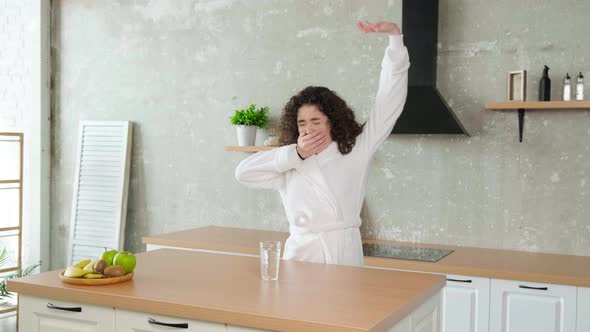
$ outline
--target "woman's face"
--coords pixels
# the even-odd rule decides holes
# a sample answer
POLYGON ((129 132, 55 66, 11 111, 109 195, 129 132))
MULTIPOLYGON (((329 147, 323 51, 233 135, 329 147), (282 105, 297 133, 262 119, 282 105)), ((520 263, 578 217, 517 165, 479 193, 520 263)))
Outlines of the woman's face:
POLYGON ((299 108, 297 117, 298 131, 300 136, 313 133, 313 132, 320 131, 326 135, 330 141, 332 140, 331 135, 331 125, 329 120, 327 116, 321 111, 317 105, 309 104, 305 104, 299 108))

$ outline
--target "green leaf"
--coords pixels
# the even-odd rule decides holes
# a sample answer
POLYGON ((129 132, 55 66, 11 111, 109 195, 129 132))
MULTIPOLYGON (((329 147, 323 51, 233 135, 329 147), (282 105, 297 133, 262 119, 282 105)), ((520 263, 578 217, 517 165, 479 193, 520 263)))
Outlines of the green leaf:
POLYGON ((235 110, 234 114, 230 119, 232 124, 235 125, 256 126, 261 128, 265 128, 269 121, 269 109, 267 106, 256 109, 256 104, 250 104, 247 108, 235 110))
MULTIPOLYGON (((7 298, 11 298, 14 294, 8 291, 6 284, 7 280, 23 277, 31 274, 35 269, 41 265, 41 263, 31 265, 25 268, 20 271, 17 271, 9 275, 0 278, 0 300, 7 298)), ((4 247, 0 253, 0 268, 6 261, 6 248, 4 247)))
POLYGON ((5 264, 6 259, 7 251, 6 253, 6 248, 3 248, 1 253, 0 254, 0 267, 5 264))

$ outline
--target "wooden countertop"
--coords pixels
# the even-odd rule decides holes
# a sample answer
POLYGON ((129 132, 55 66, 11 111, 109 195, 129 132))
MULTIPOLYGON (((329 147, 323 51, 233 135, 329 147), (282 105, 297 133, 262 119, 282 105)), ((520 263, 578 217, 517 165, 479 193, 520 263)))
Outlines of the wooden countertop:
POLYGON ((280 331, 385 331, 439 291, 446 284, 443 276, 345 266, 289 261, 281 261, 279 281, 264 281, 260 279, 259 258, 253 257, 170 249, 161 249, 138 254, 134 278, 130 281, 114 285, 96 286, 82 286, 63 284, 59 278, 57 270, 8 281, 9 291, 46 298, 120 308, 129 310, 280 331))
MULTIPOLYGON (((364 257, 366 266, 449 274, 454 274, 544 283, 590 287, 590 257, 493 249, 408 243, 389 241, 365 240, 366 243, 390 243, 413 246, 456 250, 436 263, 372 257, 364 257)), ((285 241, 289 233, 225 227, 209 226, 189 230, 155 236, 144 237, 143 242, 147 244, 240 253, 258 255, 258 241, 269 239, 285 241)))

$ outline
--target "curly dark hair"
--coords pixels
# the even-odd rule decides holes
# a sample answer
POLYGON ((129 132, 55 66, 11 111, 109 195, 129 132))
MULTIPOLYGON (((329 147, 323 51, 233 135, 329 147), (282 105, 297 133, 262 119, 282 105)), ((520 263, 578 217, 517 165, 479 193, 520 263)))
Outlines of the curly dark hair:
POLYGON ((281 118, 279 141, 281 145, 295 144, 299 136, 298 130, 297 119, 298 111, 301 106, 308 104, 317 106, 321 112, 327 116, 330 122, 332 139, 337 143, 340 153, 344 155, 350 153, 356 142, 356 137, 362 133, 364 124, 360 124, 356 121, 354 112, 343 99, 338 96, 335 92, 325 87, 308 86, 297 94, 290 98, 283 110, 281 118))

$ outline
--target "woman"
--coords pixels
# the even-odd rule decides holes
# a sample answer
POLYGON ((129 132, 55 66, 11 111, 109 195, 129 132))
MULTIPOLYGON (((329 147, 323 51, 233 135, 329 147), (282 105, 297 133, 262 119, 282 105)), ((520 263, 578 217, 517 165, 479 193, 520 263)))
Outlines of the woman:
POLYGON ((369 166, 374 153, 389 135, 404 106, 407 93, 407 73, 409 66, 408 53, 397 25, 391 22, 364 23, 360 21, 356 26, 362 31, 368 33, 385 33, 390 36, 383 60, 375 106, 364 125, 357 123, 353 112, 341 98, 327 88, 319 87, 308 87, 290 99, 283 111, 281 122, 281 142, 284 146, 268 151, 257 153, 242 161, 236 169, 236 180, 249 187, 275 189, 280 193, 289 223, 290 236, 285 243, 283 259, 289 259, 332 264, 363 265, 362 243, 359 228, 361 224, 360 213, 365 193, 369 166))

